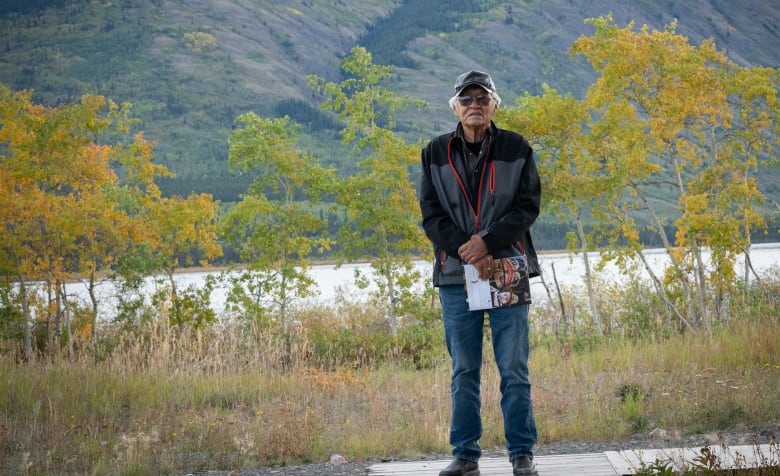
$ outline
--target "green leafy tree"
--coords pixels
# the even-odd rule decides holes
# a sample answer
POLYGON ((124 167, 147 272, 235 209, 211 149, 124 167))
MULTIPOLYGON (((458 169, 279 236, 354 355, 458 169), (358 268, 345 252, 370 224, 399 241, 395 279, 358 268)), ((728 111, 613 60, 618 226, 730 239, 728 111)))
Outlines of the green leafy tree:
POLYGON ((332 179, 333 171, 321 168, 316 159, 297 150, 297 128, 288 118, 268 119, 260 117, 253 113, 247 113, 236 118, 241 127, 230 135, 229 165, 234 169, 252 172, 255 177, 246 194, 223 218, 220 225, 220 233, 239 252, 242 262, 247 264, 247 270, 235 284, 231 293, 231 302, 240 304, 244 311, 254 311, 254 318, 264 325, 277 324, 285 338, 289 337, 290 327, 289 308, 294 299, 312 295, 315 284, 308 274, 311 253, 329 249, 330 241, 323 231, 326 223, 314 206, 332 179))
POLYGON ((316 76, 309 76, 309 84, 327 97, 323 107, 336 112, 345 125, 342 134, 344 142, 354 144, 354 154, 360 158, 357 163, 358 171, 340 182, 336 190, 336 201, 346 212, 348 220, 339 230, 337 256, 348 261, 368 259, 374 272, 379 298, 384 304, 389 325, 393 336, 397 333, 400 305, 419 278, 412 261, 429 247, 419 224, 420 218, 415 189, 409 169, 419 163, 419 145, 407 145, 394 131, 393 114, 399 109, 423 103, 406 96, 400 96, 380 85, 392 73, 392 66, 373 65, 371 54, 363 47, 355 47, 340 65, 348 78, 340 83, 330 83, 316 76))

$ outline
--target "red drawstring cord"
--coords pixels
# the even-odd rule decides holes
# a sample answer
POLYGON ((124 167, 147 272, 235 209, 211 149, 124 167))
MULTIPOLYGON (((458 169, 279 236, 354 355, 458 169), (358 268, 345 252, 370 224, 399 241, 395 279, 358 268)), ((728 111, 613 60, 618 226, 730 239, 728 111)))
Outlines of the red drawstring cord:
POLYGON ((491 160, 491 168, 489 184, 489 189, 491 196, 494 202, 495 198, 494 194, 495 184, 495 162, 491 160))
MULTIPOLYGON (((479 188, 477 198, 477 206, 475 208, 470 198, 464 183, 452 160, 451 153, 451 145, 455 138, 454 136, 449 139, 447 146, 447 155, 448 163, 459 185, 464 196, 470 207, 475 223, 477 232, 479 232, 481 227, 479 216, 481 208, 481 193, 484 180, 484 175, 489 157, 490 149, 492 145, 492 137, 489 137, 488 152, 484 160, 480 177, 479 188)), ((494 200, 495 176, 495 163, 491 161, 491 165, 489 181, 489 191, 494 200)))

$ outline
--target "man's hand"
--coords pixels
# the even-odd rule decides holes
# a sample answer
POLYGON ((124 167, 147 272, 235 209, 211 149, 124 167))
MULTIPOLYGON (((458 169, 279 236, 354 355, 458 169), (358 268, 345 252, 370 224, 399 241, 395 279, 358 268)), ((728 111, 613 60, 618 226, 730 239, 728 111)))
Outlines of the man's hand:
POLYGON ((484 280, 490 279, 493 273, 493 269, 494 263, 492 256, 488 254, 481 259, 477 261, 474 265, 479 272, 480 278, 484 280))
POLYGON ((459 247, 458 253, 462 261, 476 266, 477 261, 483 258, 488 254, 488 250, 482 238, 478 235, 472 235, 468 241, 459 247))
POLYGON ((481 279, 489 279, 493 272, 493 258, 488 252, 486 245, 479 235, 472 235, 469 241, 460 246, 458 250, 459 256, 463 261, 476 267, 479 273, 481 279))

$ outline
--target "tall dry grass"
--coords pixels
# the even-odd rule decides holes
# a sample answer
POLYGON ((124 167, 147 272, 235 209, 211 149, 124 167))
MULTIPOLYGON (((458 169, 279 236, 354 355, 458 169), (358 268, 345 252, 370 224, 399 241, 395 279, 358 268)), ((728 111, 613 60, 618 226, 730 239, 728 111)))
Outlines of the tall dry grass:
MULTIPOLYGON (((352 361, 323 357, 329 350, 316 351, 312 323, 329 321, 322 310, 300 314, 301 326, 288 347, 275 333, 258 333, 236 326, 179 332, 158 324, 133 333, 121 332, 106 337, 110 349, 83 349, 76 361, 57 360, 43 363, 21 363, 12 352, 0 357, 0 472, 7 474, 156 474, 215 469, 233 469, 327 460, 333 452, 352 459, 448 453, 449 395, 449 366, 443 347, 422 366, 394 360, 392 354, 380 362, 355 354, 352 361)), ((531 367, 540 445, 563 439, 589 441, 608 440, 659 429, 670 435, 756 427, 780 421, 780 319, 772 315, 761 318, 742 318, 709 333, 677 335, 660 339, 593 338, 585 346, 547 336, 534 339, 531 367)), ((484 448, 497 449, 503 445, 497 374, 487 345, 483 382, 484 448)), ((366 329, 357 339, 370 339, 370 329, 366 329)))

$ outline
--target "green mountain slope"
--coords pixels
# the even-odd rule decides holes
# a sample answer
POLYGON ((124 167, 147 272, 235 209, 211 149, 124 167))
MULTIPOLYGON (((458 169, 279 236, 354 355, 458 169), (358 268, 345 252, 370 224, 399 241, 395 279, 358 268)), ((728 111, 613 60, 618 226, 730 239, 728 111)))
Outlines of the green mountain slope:
POLYGON ((230 176, 226 167, 227 141, 235 116, 248 111, 271 116, 289 115, 305 126, 303 143, 325 163, 349 169, 348 154, 340 144, 335 121, 317 108, 321 101, 306 85, 306 75, 315 74, 337 82, 340 60, 354 45, 365 45, 374 55, 375 63, 397 65, 391 89, 428 100, 432 108, 424 114, 408 114, 400 124, 411 140, 421 139, 453 127, 453 118, 446 106, 454 76, 466 69, 479 68, 492 72, 507 105, 526 90, 537 94, 544 82, 559 90, 581 95, 596 76, 582 58, 569 58, 568 49, 577 36, 593 31, 582 20, 611 12, 619 26, 631 21, 659 29, 677 18, 679 31, 695 43, 710 37, 738 64, 780 66, 780 3, 751 0, 735 3, 725 0, 684 1, 530 0, 501 1, 431 0, 110 0, 60 0, 52 2, 17 2, 0 8, 0 81, 12 89, 33 89, 35 101, 50 105, 76 101, 84 93, 99 93, 119 102, 131 102, 147 137, 157 141, 157 157, 178 176, 161 184, 170 193, 208 192, 227 202, 246 188, 246 180, 230 176))

